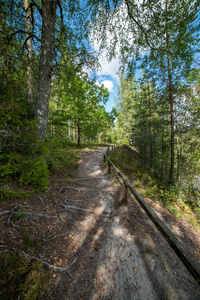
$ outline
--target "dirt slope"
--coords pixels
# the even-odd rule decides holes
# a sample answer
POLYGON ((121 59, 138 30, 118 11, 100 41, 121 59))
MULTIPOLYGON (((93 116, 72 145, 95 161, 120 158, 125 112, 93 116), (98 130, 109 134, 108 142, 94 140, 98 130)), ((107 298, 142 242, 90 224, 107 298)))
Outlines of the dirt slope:
MULTIPOLYGON (((99 148, 84 153, 77 171, 73 178, 53 176, 51 180, 51 187, 47 192, 41 195, 37 195, 21 200, 20 204, 23 209, 18 212, 19 202, 3 204, 0 219, 0 250, 10 249, 23 256, 25 255, 34 260, 39 260, 55 270, 51 274, 50 284, 45 291, 41 291, 41 299, 72 300, 92 300, 103 299, 128 300, 169 299, 194 300, 200 299, 200 287, 195 281, 171 249, 137 202, 129 195, 128 206, 119 205, 121 196, 121 185, 116 176, 107 174, 107 166, 103 162, 103 154, 106 148, 99 148)), ((176 219, 156 204, 155 208, 161 217, 185 244, 189 246, 197 259, 200 252, 199 234, 181 222, 177 224, 176 219)), ((19 299, 18 296, 11 299, 19 299)))
POLYGON ((75 256, 70 260, 77 259, 70 269, 70 274, 63 275, 56 284, 55 299, 119 299, 123 300, 136 299, 140 299, 144 300, 149 299, 200 299, 200 288, 180 261, 176 256, 138 204, 129 197, 129 202, 127 207, 119 206, 121 188, 118 182, 113 180, 112 175, 108 175, 105 167, 103 164, 103 152, 105 149, 100 148, 84 154, 76 178, 70 181, 70 185, 72 189, 66 189, 62 197, 77 200, 76 205, 94 213, 85 213, 76 223, 76 227, 72 233, 73 239, 67 251, 70 257, 70 252, 75 251, 75 256), (84 207, 82 200, 84 200, 84 207))

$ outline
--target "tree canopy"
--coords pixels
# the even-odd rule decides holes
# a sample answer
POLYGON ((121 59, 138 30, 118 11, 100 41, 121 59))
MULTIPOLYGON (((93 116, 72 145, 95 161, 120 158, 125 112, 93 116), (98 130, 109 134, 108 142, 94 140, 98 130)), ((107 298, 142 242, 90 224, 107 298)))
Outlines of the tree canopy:
POLYGON ((139 150, 145 165, 149 166, 163 180, 173 185, 181 178, 185 164, 184 159, 189 156, 183 153, 189 151, 194 154, 194 169, 198 166, 198 153, 197 148, 199 136, 199 77, 199 0, 175 1, 170 0, 150 1, 123 0, 97 1, 31 0, 11 0, 1 4, 1 65, 0 69, 1 85, 1 151, 22 152, 23 145, 30 144, 30 152, 33 156, 32 145, 36 148, 43 144, 46 138, 55 136, 64 137, 70 141, 75 139, 79 146, 83 140, 107 138, 134 144, 139 150), (103 86, 99 86, 92 72, 98 68, 98 53, 94 51, 93 42, 97 43, 101 49, 106 49, 108 59, 119 57, 121 64, 121 74, 117 107, 117 129, 114 134, 114 124, 115 110, 111 113, 106 112, 104 105, 108 99, 109 93, 103 86), (135 77, 136 68, 142 69, 142 78, 135 77))

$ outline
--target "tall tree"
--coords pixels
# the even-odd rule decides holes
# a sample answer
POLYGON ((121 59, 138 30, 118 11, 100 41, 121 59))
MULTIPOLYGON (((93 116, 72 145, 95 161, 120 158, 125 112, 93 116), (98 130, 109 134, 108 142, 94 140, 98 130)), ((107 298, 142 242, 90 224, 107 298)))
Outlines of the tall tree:
POLYGON ((55 30, 56 13, 56 9, 58 2, 57 0, 42 0, 42 35, 41 42, 40 59, 38 81, 37 96, 36 103, 35 116, 39 122, 37 128, 38 138, 42 140, 45 138, 46 133, 46 129, 48 118, 49 103, 50 97, 51 86, 52 74, 53 58, 54 52, 55 30))
MULTIPOLYGON (((144 57, 144 52, 149 57, 152 68, 159 70, 165 77, 164 87, 168 85, 168 101, 170 109, 171 137, 171 165, 169 175, 169 183, 174 184, 174 162, 175 158, 174 151, 174 87, 176 87, 178 81, 186 79, 194 61, 196 51, 198 51, 198 13, 200 5, 199 0, 181 0, 177 2, 172 0, 144 1, 125 0, 123 1, 114 1, 114 5, 110 3, 109 9, 100 5, 100 10, 97 21, 98 36, 102 36, 102 42, 101 47, 106 46, 109 50, 110 57, 116 56, 116 48, 120 54, 123 65, 132 67, 135 59, 144 57), (106 21, 101 17, 106 14, 106 21), (109 33, 109 39, 105 36, 109 33)), ((162 79, 157 77, 157 85, 161 83, 162 79)))
POLYGON ((27 77, 28 95, 28 102, 33 104, 34 100, 33 78, 33 48, 32 39, 33 39, 31 35, 32 31, 31 12, 30 4, 30 0, 24 0, 24 4, 26 21, 26 27, 27 35, 26 33, 27 39, 26 38, 27 56, 28 61, 27 66, 27 77))
POLYGON ((77 133, 77 140, 79 147, 81 142, 81 137, 84 136, 88 138, 95 138, 98 133, 105 129, 108 124, 111 124, 111 117, 105 111, 104 105, 108 99, 109 93, 104 87, 100 87, 96 84, 95 80, 90 80, 85 74, 84 76, 72 70, 69 78, 68 71, 64 69, 58 78, 55 79, 53 87, 52 99, 51 103, 54 116, 53 120, 54 124, 57 124, 70 121, 75 125, 77 133))

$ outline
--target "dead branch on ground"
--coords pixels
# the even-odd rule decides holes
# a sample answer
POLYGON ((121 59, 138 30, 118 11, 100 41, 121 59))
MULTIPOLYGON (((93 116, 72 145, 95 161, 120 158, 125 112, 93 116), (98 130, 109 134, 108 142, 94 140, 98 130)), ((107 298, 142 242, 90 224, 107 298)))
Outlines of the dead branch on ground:
POLYGON ((40 262, 43 266, 56 272, 62 273, 68 273, 68 274, 72 279, 72 276, 69 271, 73 264, 75 264, 78 259, 78 257, 77 257, 66 267, 61 267, 50 264, 48 262, 44 261, 39 258, 35 256, 30 255, 23 251, 13 247, 11 248, 8 247, 4 245, 0 245, 0 248, 2 248, 17 252, 21 255, 26 257, 30 259, 33 259, 40 262))

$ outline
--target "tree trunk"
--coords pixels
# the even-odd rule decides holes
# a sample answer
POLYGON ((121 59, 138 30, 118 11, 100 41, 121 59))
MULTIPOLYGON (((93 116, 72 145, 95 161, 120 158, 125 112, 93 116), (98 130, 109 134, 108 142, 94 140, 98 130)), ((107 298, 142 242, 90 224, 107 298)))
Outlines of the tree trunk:
POLYGON ((30 0, 24 0, 25 13, 26 19, 26 24, 27 38, 26 47, 27 45, 27 56, 28 60, 27 65, 27 78, 28 96, 28 101, 29 103, 33 103, 34 102, 33 83, 32 64, 33 50, 32 41, 32 37, 30 37, 30 33, 32 32, 31 15, 30 4, 30 0))
POLYGON ((42 31, 41 50, 40 55, 39 74, 37 94, 36 104, 35 117, 38 118, 37 133, 39 139, 44 140, 46 133, 46 129, 48 118, 49 103, 51 87, 51 78, 53 59, 54 48, 55 32, 55 28, 56 10, 57 0, 42 0, 42 31))
POLYGON ((153 146, 152 131, 152 123, 151 108, 151 101, 150 92, 149 83, 148 85, 148 98, 149 114, 149 123, 150 139, 150 168, 153 168, 153 146))
POLYGON ((68 124, 68 131, 69 133, 68 132, 69 138, 70 143, 71 141, 71 121, 69 119, 68 124))
POLYGON ((174 184, 174 115, 173 102, 172 85, 171 71, 170 60, 170 56, 168 51, 168 66, 169 84, 169 88, 170 102, 170 106, 171 124, 171 161, 170 172, 170 176, 169 180, 171 184, 174 184))
POLYGON ((164 157, 164 136, 162 133, 161 148, 161 166, 160 179, 162 182, 163 178, 163 171, 164 157))
POLYGON ((172 84, 171 65, 170 53, 169 46, 168 24, 168 22, 167 18, 168 12, 167 8, 168 0, 165 1, 166 9, 166 35, 167 51, 167 55, 168 71, 169 89, 170 107, 171 125, 171 162, 170 169, 169 180, 170 184, 174 185, 174 114, 173 103, 174 105, 173 99, 172 84))
POLYGON ((78 142, 78 146, 80 146, 80 136, 81 138, 80 134, 81 134, 80 130, 80 126, 78 123, 77 127, 77 131, 78 139, 77 138, 78 142))

